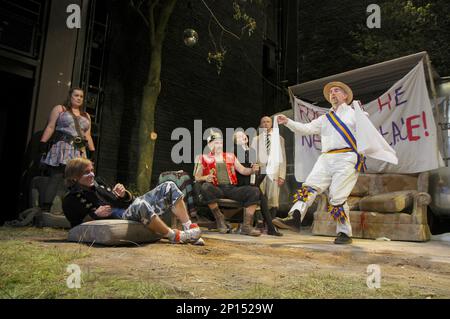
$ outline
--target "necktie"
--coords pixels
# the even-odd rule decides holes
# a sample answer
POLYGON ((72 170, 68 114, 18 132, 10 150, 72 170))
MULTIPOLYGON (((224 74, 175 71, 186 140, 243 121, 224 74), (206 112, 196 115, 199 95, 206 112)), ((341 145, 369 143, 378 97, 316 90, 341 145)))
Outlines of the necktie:
POLYGON ((266 146, 267 154, 271 153, 270 152, 271 141, 270 140, 270 134, 266 134, 266 146))

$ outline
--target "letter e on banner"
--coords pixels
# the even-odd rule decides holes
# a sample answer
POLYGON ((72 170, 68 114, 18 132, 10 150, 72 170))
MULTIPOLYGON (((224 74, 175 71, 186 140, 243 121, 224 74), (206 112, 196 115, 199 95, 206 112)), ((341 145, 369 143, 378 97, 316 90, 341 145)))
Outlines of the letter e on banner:
POLYGON ((407 132, 409 141, 415 141, 420 139, 420 136, 414 135, 413 134, 413 130, 420 127, 421 126, 417 124, 413 125, 412 122, 412 121, 420 118, 420 116, 418 115, 413 115, 406 119, 407 132))

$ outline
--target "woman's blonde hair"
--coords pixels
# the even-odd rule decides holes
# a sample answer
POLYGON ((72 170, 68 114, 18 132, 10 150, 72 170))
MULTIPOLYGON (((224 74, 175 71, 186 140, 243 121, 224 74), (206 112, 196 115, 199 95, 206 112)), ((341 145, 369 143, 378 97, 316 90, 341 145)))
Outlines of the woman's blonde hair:
POLYGON ((65 183, 67 187, 69 187, 74 186, 77 182, 77 181, 84 173, 84 172, 88 166, 93 163, 88 159, 84 158, 76 158, 71 160, 66 164, 65 173, 65 183))

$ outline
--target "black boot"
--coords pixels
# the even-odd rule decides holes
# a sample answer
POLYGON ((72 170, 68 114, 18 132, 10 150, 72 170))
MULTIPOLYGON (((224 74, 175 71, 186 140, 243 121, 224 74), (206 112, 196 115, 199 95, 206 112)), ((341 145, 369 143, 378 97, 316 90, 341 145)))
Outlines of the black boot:
POLYGON ((276 218, 272 221, 274 225, 282 229, 289 229, 295 232, 300 232, 300 223, 291 215, 289 215, 285 218, 276 218))
POLYGON ((276 207, 274 207, 270 209, 270 213, 272 220, 276 218, 277 216, 277 214, 278 212, 276 207))
POLYGON ((267 201, 267 197, 263 194, 261 192, 260 200, 261 208, 261 212, 263 215, 263 217, 267 226, 267 233, 268 235, 277 236, 282 236, 284 235, 280 232, 278 230, 273 224, 273 218, 272 212, 277 213, 277 209, 275 208, 269 209, 268 206, 267 201))
POLYGON ((283 237, 283 233, 279 232, 279 230, 274 226, 271 227, 273 228, 269 228, 267 232, 268 235, 281 237, 282 235, 283 237))
POLYGON ((335 240, 334 241, 335 244, 350 244, 352 243, 352 239, 347 235, 345 233, 339 232, 335 240))

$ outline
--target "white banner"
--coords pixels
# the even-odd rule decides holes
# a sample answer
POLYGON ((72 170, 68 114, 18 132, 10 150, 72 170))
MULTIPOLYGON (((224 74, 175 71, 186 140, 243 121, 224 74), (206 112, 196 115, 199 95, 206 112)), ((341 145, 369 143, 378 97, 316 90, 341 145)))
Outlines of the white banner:
MULTIPOLYGON (((436 126, 426 86, 423 63, 422 61, 403 78, 396 83, 385 93, 377 99, 363 106, 364 111, 369 112, 369 118, 380 133, 395 151, 398 158, 398 166, 381 161, 368 158, 366 163, 368 168, 367 172, 378 173, 416 173, 435 169, 445 165, 439 153, 437 138, 436 126)), ((319 136, 302 136, 296 133, 295 140, 295 176, 298 182, 303 182, 311 171, 314 164, 320 154, 321 145, 319 136)), ((329 110, 315 106, 298 99, 294 97, 294 117, 295 121, 307 123, 325 113, 329 110)))
MULTIPOLYGON (((321 153, 321 139, 319 135, 302 136, 298 133, 295 133, 295 154, 294 158, 295 164, 294 169, 295 177, 298 182, 304 182, 311 171, 317 159, 321 153)), ((328 109, 315 106, 294 97, 294 120, 303 123, 308 123, 322 115, 328 112, 328 109)))

